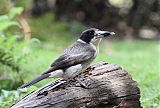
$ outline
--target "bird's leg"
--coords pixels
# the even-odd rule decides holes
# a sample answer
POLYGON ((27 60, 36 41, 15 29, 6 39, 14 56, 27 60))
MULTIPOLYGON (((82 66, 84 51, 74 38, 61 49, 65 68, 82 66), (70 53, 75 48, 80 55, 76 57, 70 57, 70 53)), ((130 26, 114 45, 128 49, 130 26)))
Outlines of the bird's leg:
POLYGON ((75 78, 75 79, 81 86, 82 87, 86 89, 89 89, 88 85, 87 85, 80 80, 79 78, 75 78))

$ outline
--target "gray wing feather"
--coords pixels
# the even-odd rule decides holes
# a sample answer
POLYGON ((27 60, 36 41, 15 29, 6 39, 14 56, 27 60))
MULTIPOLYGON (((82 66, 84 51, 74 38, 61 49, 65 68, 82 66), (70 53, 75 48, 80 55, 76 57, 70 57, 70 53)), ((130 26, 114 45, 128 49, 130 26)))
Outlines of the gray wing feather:
POLYGON ((61 69, 74 65, 84 62, 85 62, 93 58, 95 53, 95 49, 92 49, 89 45, 79 44, 81 43, 76 43, 64 51, 64 54, 62 55, 51 64, 51 68, 47 71, 44 73, 43 74, 49 73, 55 70, 60 69, 61 69))

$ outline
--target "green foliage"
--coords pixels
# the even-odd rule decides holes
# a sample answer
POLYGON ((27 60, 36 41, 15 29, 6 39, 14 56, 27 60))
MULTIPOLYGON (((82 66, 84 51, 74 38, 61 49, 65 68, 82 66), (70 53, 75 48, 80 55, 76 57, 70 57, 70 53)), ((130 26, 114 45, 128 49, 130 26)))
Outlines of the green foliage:
POLYGON ((9 1, 10 0, 0 0, 0 15, 5 14, 10 10, 11 5, 9 1))
POLYGON ((3 15, 1 15, 0 18, 0 45, 1 43, 0 50, 0 62, 1 64, 6 65, 17 71, 19 71, 19 68, 17 64, 16 63, 15 57, 14 56, 12 52, 13 52, 14 44, 16 40, 16 36, 17 35, 6 33, 10 35, 6 35, 5 32, 10 32, 6 30, 8 30, 8 28, 10 28, 12 26, 19 26, 19 23, 15 20, 14 19, 16 16, 17 15, 21 13, 23 9, 24 8, 19 7, 15 8, 15 7, 11 9, 8 13, 9 14, 3 15))
POLYGON ((17 19, 16 18, 23 10, 23 8, 19 7, 15 8, 14 6, 7 14, 3 15, 0 16, 0 94, 1 92, 0 101, 0 107, 9 107, 11 102, 15 101, 14 100, 19 98, 23 93, 20 92, 22 91, 17 90, 17 91, 12 89, 17 89, 23 83, 23 79, 22 77, 24 70, 22 72, 21 67, 21 65, 26 63, 23 63, 23 58, 31 53, 31 52, 40 47, 40 42, 38 39, 32 38, 32 39, 28 41, 24 41, 21 39, 18 38, 23 36, 23 33, 20 32, 17 36, 17 32, 19 32, 20 26, 17 19), (12 27, 16 27, 17 28, 13 31, 10 29, 15 29, 12 27), (12 91, 6 91, 8 90, 14 90, 12 91))
MULTIPOLYGON (((59 46, 59 42, 61 44, 61 43, 65 44, 69 42, 67 41, 69 41, 72 39, 67 36, 70 36, 66 30, 66 25, 64 23, 60 22, 55 22, 54 20, 54 16, 50 13, 49 13, 47 14, 46 15, 41 17, 42 18, 33 18, 29 19, 29 23, 31 26, 32 32, 32 36, 39 39, 44 41, 48 41, 55 40, 55 41, 59 40, 59 41, 57 44, 56 42, 57 46, 59 46), (65 42, 63 41, 66 40, 65 42), (42 23, 39 23, 40 22, 42 23)), ((53 44, 55 45, 54 42, 53 44)))
POLYGON ((8 103, 12 102, 19 98, 19 91, 9 91, 11 92, 4 90, 3 89, 1 94, 0 101, 0 105, 2 108, 6 108, 10 106, 8 103))
POLYGON ((3 16, 0 16, 0 31, 2 32, 8 28, 12 26, 18 26, 19 25, 18 22, 10 20, 9 16, 5 15, 1 15, 3 16))
MULTIPOLYGON (((11 38, 1 41, 3 40, 1 40, 0 45, 1 43, 0 50, 0 63, 4 65, 6 65, 10 67, 14 70, 18 70, 19 68, 16 64, 14 59, 14 55, 12 54, 12 50, 15 39, 15 37, 9 37, 11 38)), ((2 36, 1 38, 0 39, 2 39, 2 36)))
MULTIPOLYGON (((21 76, 18 76, 15 81, 15 78, 13 74, 12 77, 9 77, 7 71, 9 71, 8 68, 10 68, 12 72, 18 72, 16 73, 20 75, 19 72, 20 67, 18 65, 18 59, 16 59, 16 54, 15 56, 14 51, 16 40, 16 35, 11 33, 8 29, 15 26, 19 28, 20 27, 18 22, 15 19, 16 16, 22 12, 23 8, 12 8, 7 14, 3 15, 0 16, 0 67, 1 65, 0 72, 0 90, 3 89, 12 89, 18 87, 16 86, 20 84, 20 81, 22 84, 21 76)), ((0 98, 0 107, 1 105, 3 108, 2 102, 3 104, 2 100, 6 100, 4 98, 10 94, 4 90, 2 90, 2 96, 0 98)), ((10 101, 9 97, 8 100, 6 102, 10 101)), ((12 93, 15 94, 16 92, 12 93)))
POLYGON ((16 20, 12 20, 17 16, 15 15, 19 15, 23 10, 23 8, 19 7, 15 8, 14 6, 8 13, 9 14, 3 15, 1 15, 0 18, 0 33, 2 33, 10 27, 13 26, 19 26, 19 24, 16 20))
POLYGON ((8 15, 11 19, 17 16, 18 15, 19 15, 23 12, 23 8, 21 7, 12 7, 9 12, 8 15))
POLYGON ((27 89, 20 89, 22 90, 18 89, 20 90, 11 90, 13 91, 2 90, 2 92, 0 98, 0 106, 3 108, 8 108, 12 105, 10 103, 17 100, 18 99, 23 96, 23 94, 27 92, 27 89))
MULTIPOLYGON (((17 15, 19 15, 23 10, 23 8, 19 7, 16 8, 14 7, 9 10, 7 14, 3 15, 0 16, 0 67, 1 65, 0 72, 0 89, 10 89, 17 88, 17 86, 21 84, 23 81, 21 77, 19 63, 22 58, 24 55, 22 52, 21 55, 20 55, 16 53, 18 43, 20 43, 17 41, 17 37, 21 37, 22 35, 22 33, 18 34, 20 35, 16 35, 17 33, 15 32, 19 31, 20 27, 20 26, 17 20, 16 19, 17 15), (9 27, 10 28, 15 27, 13 26, 17 27, 14 32, 10 31, 9 27), (14 74, 9 77, 7 74, 10 71, 12 71, 14 74), (15 81, 15 77, 17 77, 16 79, 15 81), (16 73, 16 74, 14 73, 15 71, 16 73)), ((24 42, 23 46, 25 46, 27 42, 24 42)), ((24 49, 22 48, 18 49, 20 50, 24 49)))

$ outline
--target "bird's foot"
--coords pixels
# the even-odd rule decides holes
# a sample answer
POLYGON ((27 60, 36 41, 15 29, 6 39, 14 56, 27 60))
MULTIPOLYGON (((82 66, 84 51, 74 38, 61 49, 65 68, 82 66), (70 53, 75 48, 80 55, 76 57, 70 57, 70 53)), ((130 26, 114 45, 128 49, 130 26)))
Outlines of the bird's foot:
MULTIPOLYGON (((81 87, 86 88, 84 89, 89 89, 89 85, 88 85, 84 83, 78 78, 74 79, 79 83, 81 87)), ((78 84, 75 86, 79 86, 78 84)))

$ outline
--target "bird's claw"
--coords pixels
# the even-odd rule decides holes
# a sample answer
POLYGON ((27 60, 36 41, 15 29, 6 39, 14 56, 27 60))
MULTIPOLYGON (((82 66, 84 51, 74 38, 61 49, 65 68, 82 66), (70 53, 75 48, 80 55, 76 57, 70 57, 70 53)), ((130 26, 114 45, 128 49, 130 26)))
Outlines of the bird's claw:
MULTIPOLYGON (((89 89, 89 85, 87 85, 80 80, 81 79, 76 78, 76 82, 77 80, 81 87, 82 87, 86 89, 89 89)), ((76 84, 76 86, 77 86, 77 85, 76 84)))

